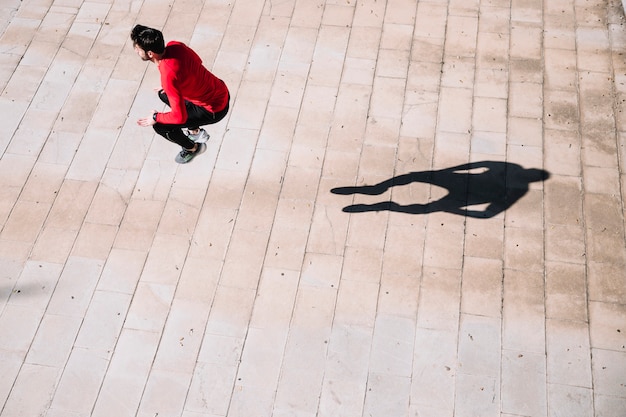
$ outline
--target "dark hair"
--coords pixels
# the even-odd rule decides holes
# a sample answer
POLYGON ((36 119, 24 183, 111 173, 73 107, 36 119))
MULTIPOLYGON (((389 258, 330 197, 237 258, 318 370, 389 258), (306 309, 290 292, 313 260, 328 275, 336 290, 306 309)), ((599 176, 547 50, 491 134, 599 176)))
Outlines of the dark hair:
POLYGON ((132 30, 131 35, 131 39, 134 45, 137 45, 146 52, 151 51, 157 54, 161 54, 164 52, 165 46, 163 35, 161 31, 141 25, 136 25, 132 30))

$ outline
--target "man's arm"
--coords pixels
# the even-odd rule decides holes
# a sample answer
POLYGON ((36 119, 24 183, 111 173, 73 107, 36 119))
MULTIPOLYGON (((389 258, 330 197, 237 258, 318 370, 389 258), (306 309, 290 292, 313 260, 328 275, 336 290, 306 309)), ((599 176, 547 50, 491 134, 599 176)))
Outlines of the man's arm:
POLYGON ((184 99, 179 89, 176 84, 176 75, 165 64, 161 70, 161 81, 163 89, 168 98, 171 111, 163 113, 157 113, 156 122, 164 124, 181 124, 186 122, 188 116, 184 99))

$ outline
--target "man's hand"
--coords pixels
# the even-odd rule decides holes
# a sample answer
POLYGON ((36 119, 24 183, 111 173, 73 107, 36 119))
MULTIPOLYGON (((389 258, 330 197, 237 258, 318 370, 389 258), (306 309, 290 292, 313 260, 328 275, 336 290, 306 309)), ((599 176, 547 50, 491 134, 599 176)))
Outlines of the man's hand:
POLYGON ((157 123, 154 119, 154 114, 158 113, 154 109, 148 117, 137 120, 137 125, 145 127, 152 126, 157 123))

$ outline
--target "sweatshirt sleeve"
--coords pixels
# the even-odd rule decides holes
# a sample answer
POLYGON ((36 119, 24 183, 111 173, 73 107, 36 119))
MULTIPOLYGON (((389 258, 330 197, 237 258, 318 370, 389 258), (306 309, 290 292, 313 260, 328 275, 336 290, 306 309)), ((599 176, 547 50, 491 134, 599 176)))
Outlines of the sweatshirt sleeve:
POLYGON ((170 112, 160 113, 157 114, 156 122, 164 124, 182 124, 186 122, 188 117, 184 99, 178 87, 174 73, 166 66, 161 73, 161 81, 162 87, 169 100, 170 112))

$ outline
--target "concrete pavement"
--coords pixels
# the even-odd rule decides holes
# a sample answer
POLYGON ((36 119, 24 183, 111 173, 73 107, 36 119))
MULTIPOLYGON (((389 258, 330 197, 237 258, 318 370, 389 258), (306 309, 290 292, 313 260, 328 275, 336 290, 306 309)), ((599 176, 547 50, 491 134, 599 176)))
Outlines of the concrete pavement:
POLYGON ((0 6, 0 211, 0 416, 5 417, 270 417, 463 417, 626 416, 626 112, 626 30, 621 0, 91 0, 4 0, 0 6), (163 29, 166 39, 187 42, 231 89, 231 114, 218 125, 209 126, 208 151, 186 166, 173 163, 177 147, 134 122, 160 104, 153 89, 159 85, 158 70, 135 56, 128 33, 138 23, 163 29))

